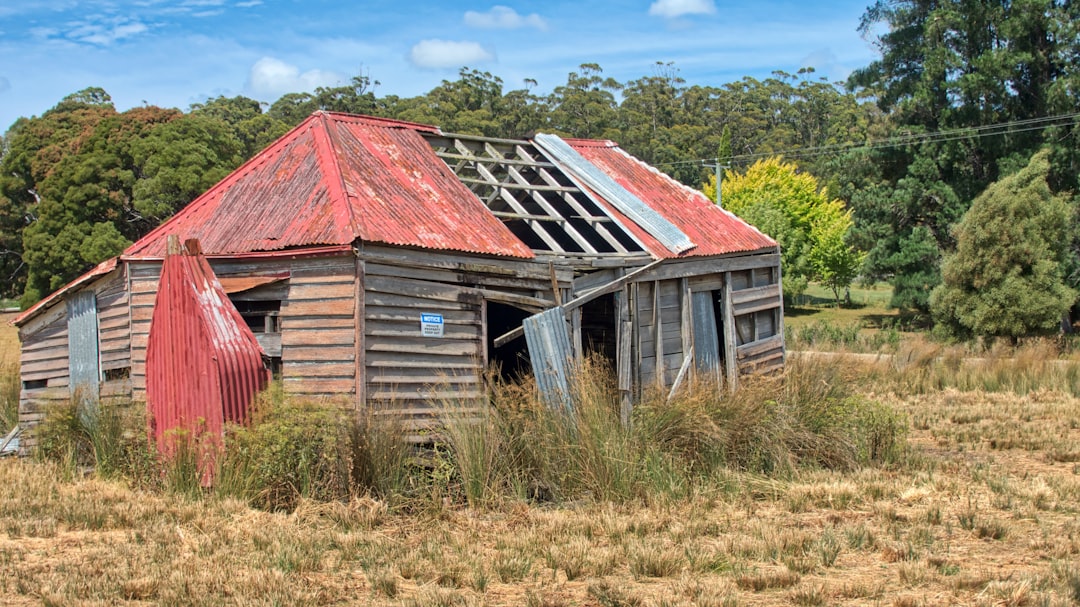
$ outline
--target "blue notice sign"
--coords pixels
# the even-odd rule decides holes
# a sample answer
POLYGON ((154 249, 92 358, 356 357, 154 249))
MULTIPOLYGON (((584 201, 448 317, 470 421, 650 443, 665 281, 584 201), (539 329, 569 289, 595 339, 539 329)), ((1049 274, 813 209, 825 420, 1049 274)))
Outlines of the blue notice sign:
POLYGON ((436 313, 421 313, 421 337, 443 337, 444 333, 444 319, 442 314, 436 313))

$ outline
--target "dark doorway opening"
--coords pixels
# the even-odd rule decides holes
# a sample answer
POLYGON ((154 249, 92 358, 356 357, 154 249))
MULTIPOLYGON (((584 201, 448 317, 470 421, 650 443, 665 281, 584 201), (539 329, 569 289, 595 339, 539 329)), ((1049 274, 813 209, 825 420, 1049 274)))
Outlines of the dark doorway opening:
POLYGON ((581 329, 582 349, 585 356, 597 355, 611 364, 613 368, 617 359, 618 345, 615 294, 611 293, 599 297, 581 306, 581 329))
POLYGON ((531 368, 525 337, 521 336, 498 347, 494 344, 495 339, 510 331, 521 327, 524 319, 531 316, 530 312, 505 304, 487 301, 487 341, 488 363, 496 368, 500 379, 504 381, 511 381, 531 373, 531 368))

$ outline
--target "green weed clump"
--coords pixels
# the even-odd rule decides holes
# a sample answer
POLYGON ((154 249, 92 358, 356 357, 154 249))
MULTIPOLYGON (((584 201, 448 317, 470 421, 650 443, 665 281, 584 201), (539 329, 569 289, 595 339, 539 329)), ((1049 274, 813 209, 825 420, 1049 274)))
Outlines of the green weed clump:
POLYGON ((5 434, 18 423, 18 410, 21 384, 18 364, 0 358, 0 433, 5 434))
POLYGON ((69 402, 52 405, 47 411, 44 420, 32 430, 38 443, 35 455, 40 459, 57 463, 70 475, 90 469, 103 478, 122 478, 140 486, 154 482, 155 457, 147 440, 145 413, 143 409, 123 400, 102 401, 95 403, 80 403, 77 397, 69 402))
POLYGON ((278 384, 257 398, 250 426, 233 426, 227 431, 224 452, 215 471, 217 492, 239 497, 258 507, 274 510, 292 510, 301 499, 321 501, 346 500, 360 492, 387 498, 404 493, 410 476, 414 471, 411 462, 412 451, 399 427, 391 422, 382 422, 370 412, 358 416, 354 410, 326 402, 285 396, 278 384))
POLYGON ((785 325, 785 337, 788 347, 794 350, 841 350, 853 352, 875 353, 880 352, 895 352, 901 345, 902 335, 899 329, 891 323, 884 323, 880 330, 866 331, 862 322, 835 323, 827 320, 820 320, 800 326, 785 325))

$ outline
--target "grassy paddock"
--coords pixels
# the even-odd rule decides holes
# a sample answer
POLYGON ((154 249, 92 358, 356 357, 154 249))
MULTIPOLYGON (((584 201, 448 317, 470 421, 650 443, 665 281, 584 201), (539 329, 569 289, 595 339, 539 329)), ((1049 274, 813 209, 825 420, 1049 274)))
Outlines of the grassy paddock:
MULTIPOLYGON (((233 604, 517 605, 1073 605, 1080 597, 1080 399, 1046 385, 1027 390, 909 389, 901 382, 882 384, 886 371, 852 358, 836 361, 795 359, 785 382, 767 379, 750 386, 740 399, 708 400, 691 391, 677 397, 672 414, 644 402, 630 431, 610 426, 607 408, 559 421, 533 409, 527 391, 508 386, 496 414, 483 420, 447 420, 459 433, 425 470, 427 487, 404 502, 356 494, 330 502, 296 496, 289 511, 252 510, 247 501, 211 495, 192 500, 92 477, 66 481, 55 464, 9 460, 0 470, 0 594, 6 604, 123 604, 206 605, 233 604), (907 448, 884 463, 872 461, 873 440, 852 441, 850 428, 884 427, 907 419, 907 448), (554 502, 530 501, 546 491, 554 502), (574 448, 559 433, 577 438, 574 448), (679 490, 655 492, 666 484, 679 490)), ((350 451, 361 461, 380 448, 371 445, 350 451)), ((595 403, 610 403, 601 383, 595 403)), ((916 372, 895 366, 894 375, 916 372)))

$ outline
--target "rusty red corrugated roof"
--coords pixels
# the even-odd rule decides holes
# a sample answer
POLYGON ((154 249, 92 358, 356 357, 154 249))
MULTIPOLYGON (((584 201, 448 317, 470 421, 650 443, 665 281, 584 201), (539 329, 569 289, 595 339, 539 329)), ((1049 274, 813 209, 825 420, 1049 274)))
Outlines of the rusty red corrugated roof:
POLYGON ((200 239, 205 253, 215 255, 270 251, 314 246, 351 244, 354 240, 515 257, 533 257, 532 253, 460 182, 419 133, 438 133, 437 127, 363 116, 317 112, 125 251, 125 258, 162 257, 168 234, 180 234, 200 239))
POLYGON ((674 254, 604 200, 608 210, 630 230, 655 257, 662 258, 704 256, 756 251, 777 246, 777 242, 731 213, 716 205, 701 193, 680 183, 621 149, 615 142, 605 140, 564 139, 568 144, 586 159, 671 222, 689 237, 696 247, 679 255, 674 254))
POLYGON ((15 317, 9 324, 21 326, 32 317, 62 300, 64 295, 91 281, 95 278, 105 275, 116 269, 119 257, 114 257, 100 263, 83 274, 49 295, 15 317))
MULTIPOLYGON (((181 430, 201 448, 209 448, 200 456, 213 458, 215 446, 219 446, 225 422, 246 423, 250 405, 256 393, 267 386, 268 374, 262 363, 262 350, 253 334, 229 299, 209 264, 193 243, 188 253, 165 256, 148 336, 146 360, 146 398, 151 430, 162 452, 168 454, 177 446, 173 442, 181 430)), ((204 474, 212 460, 202 459, 204 474)))

